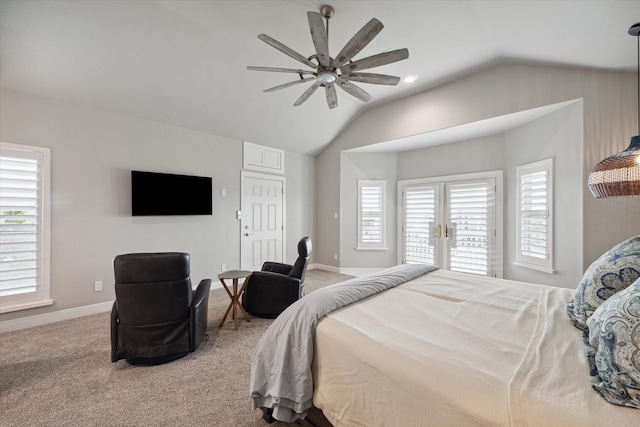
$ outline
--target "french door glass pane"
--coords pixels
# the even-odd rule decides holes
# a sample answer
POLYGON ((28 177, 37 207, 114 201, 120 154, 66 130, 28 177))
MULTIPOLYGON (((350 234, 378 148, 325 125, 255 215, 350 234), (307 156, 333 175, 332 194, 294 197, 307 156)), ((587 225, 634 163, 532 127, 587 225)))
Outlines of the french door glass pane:
POLYGON ((476 181, 472 182, 450 183, 446 185, 448 218, 447 219, 446 231, 448 246, 448 264, 450 270, 483 275, 488 275, 490 271, 490 233, 493 229, 492 220, 490 215, 494 197, 493 192, 493 184, 489 181, 476 181))
POLYGON ((405 187, 405 220, 404 229, 405 251, 405 263, 426 263, 437 264, 436 247, 437 243, 434 238, 435 232, 437 225, 437 186, 433 185, 423 185, 419 186, 405 187))

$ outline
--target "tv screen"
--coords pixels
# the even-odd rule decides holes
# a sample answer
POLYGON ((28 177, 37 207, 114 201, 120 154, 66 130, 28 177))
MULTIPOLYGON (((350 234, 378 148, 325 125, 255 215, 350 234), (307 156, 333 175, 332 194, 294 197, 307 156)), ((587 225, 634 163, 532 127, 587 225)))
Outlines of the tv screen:
POLYGON ((212 215, 212 177, 206 177, 169 174, 151 172, 131 171, 132 193, 132 216, 196 215, 212 215))

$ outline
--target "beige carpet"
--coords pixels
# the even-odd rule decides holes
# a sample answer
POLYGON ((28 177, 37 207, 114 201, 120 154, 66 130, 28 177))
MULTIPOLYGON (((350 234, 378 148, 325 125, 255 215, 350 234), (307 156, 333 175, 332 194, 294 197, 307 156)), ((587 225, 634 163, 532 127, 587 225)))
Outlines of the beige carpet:
MULTIPOLYGON (((103 313, 43 326, 0 334, 0 426, 229 426, 266 427, 260 410, 252 411, 249 392, 250 359, 259 338, 272 321, 253 317, 248 324, 242 317, 237 332, 229 319, 221 329, 219 323, 230 300, 222 288, 210 291, 208 340, 202 343, 197 351, 179 360, 163 365, 149 367, 131 366, 124 360, 111 364, 109 313, 103 313)), ((345 280, 350 277, 320 270, 307 271, 306 292, 345 280)), ((277 422, 271 426, 281 427, 290 425, 277 422)))

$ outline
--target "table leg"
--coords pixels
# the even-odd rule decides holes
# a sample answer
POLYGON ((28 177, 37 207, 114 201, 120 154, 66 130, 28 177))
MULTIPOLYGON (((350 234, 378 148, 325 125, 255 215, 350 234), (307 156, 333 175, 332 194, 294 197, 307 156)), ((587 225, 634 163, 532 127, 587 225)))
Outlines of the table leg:
MULTIPOLYGON (((247 278, 245 278, 242 286, 238 294, 238 298, 240 298, 240 297, 244 291, 248 281, 247 282, 247 278)), ((250 322, 250 319, 247 313, 241 304, 239 304, 239 308, 240 308, 247 322, 250 322)))
POLYGON ((239 305, 238 296, 238 279, 234 277, 233 282, 233 298, 232 302, 233 308, 233 317, 235 329, 237 331, 238 327, 237 306, 239 305))
POLYGON ((227 286, 223 279, 220 279, 221 284, 222 282, 223 287, 231 299, 231 302, 227 308, 227 309, 220 323, 221 328, 224 324, 229 313, 232 308, 233 304, 233 296, 227 286))
POLYGON ((239 308, 247 322, 250 322, 250 318, 242 305, 240 301, 240 297, 245 288, 248 280, 245 278, 242 285, 239 290, 238 282, 239 278, 234 278, 233 281, 232 290, 230 290, 224 280, 220 278, 220 281, 231 300, 231 301, 220 323, 220 327, 223 326, 230 312, 233 320, 234 320, 234 329, 237 330, 239 325, 239 317, 238 308, 239 308))

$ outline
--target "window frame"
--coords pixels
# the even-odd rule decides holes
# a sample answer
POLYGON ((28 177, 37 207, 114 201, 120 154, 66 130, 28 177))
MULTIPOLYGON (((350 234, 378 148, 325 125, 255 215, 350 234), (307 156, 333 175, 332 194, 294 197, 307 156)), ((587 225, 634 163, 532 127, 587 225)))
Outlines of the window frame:
POLYGON ((357 245, 356 250, 387 250, 386 243, 386 180, 358 180, 357 217, 357 245), (364 216, 362 203, 363 201, 363 189, 367 187, 374 187, 379 188, 381 193, 380 202, 380 237, 379 241, 372 242, 363 240, 363 236, 364 216))
POLYGON ((553 174, 553 158, 550 158, 517 166, 516 169, 516 231, 515 260, 512 264, 550 274, 555 274, 553 250, 554 245, 553 240, 553 189, 554 185, 553 174), (545 215, 546 223, 545 227, 546 255, 546 259, 537 258, 529 256, 523 253, 523 234, 522 223, 523 217, 522 212, 523 196, 521 186, 521 181, 524 176, 542 173, 546 173, 546 190, 545 203, 546 211, 545 215))
POLYGON ((35 292, 30 292, 14 295, 0 296, 0 313, 4 313, 51 305, 53 304, 51 297, 50 267, 51 237, 51 153, 50 148, 0 142, 1 156, 38 161, 37 172, 37 201, 38 199, 36 214, 37 221, 36 236, 37 246, 36 251, 38 252, 36 288, 35 292))

